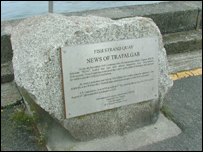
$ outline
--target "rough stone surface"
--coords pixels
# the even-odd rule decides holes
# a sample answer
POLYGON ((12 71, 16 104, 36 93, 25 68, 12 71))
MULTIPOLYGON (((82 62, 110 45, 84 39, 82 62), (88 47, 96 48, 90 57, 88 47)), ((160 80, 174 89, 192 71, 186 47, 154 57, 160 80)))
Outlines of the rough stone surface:
POLYGON ((128 18, 115 21, 108 18, 92 16, 83 17, 75 16, 68 17, 58 14, 48 14, 40 17, 39 15, 25 19, 12 29, 11 40, 13 52, 13 65, 16 84, 25 89, 34 97, 37 104, 39 105, 60 122, 71 134, 76 140, 83 141, 91 140, 96 138, 100 138, 115 134, 119 134, 121 135, 138 128, 154 123, 158 119, 159 109, 162 106, 164 97, 173 84, 173 80, 168 75, 168 67, 167 63, 166 52, 163 46, 162 36, 157 26, 151 19, 140 17, 128 18), (69 119, 64 119, 64 110, 62 88, 62 82, 59 47, 63 47, 66 45, 76 45, 89 44, 128 39, 132 39, 157 36, 159 37, 159 48, 158 52, 159 66, 159 99, 139 104, 133 104, 117 108, 83 116, 69 119))

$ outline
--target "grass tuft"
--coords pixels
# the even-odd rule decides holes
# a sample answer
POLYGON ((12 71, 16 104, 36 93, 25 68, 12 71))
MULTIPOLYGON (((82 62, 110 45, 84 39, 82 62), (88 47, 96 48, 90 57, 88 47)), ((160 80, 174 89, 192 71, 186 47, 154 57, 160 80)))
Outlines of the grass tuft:
POLYGON ((20 125, 27 124, 25 125, 33 124, 36 120, 36 118, 28 115, 24 110, 21 110, 15 113, 10 118, 10 120, 12 120, 18 123, 18 125, 20 125))
POLYGON ((25 110, 26 109, 18 109, 18 110, 14 112, 12 116, 11 115, 10 120, 11 120, 18 124, 16 125, 20 128, 23 128, 27 130, 28 131, 33 131, 38 135, 33 138, 33 139, 37 141, 40 146, 45 146, 46 144, 44 138, 44 136, 40 135, 36 126, 35 123, 37 119, 35 116, 31 116, 26 113, 25 110))
POLYGON ((166 106, 162 106, 160 110, 168 119, 174 121, 174 117, 170 112, 169 108, 166 106))

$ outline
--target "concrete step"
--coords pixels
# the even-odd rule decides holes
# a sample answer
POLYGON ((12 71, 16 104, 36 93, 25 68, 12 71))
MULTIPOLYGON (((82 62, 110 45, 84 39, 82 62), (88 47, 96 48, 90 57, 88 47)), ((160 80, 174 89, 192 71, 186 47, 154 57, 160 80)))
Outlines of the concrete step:
POLYGON ((1 65, 1 84, 8 83, 8 82, 12 82, 14 79, 14 73, 12 61, 9 61, 9 62, 2 64, 1 65))
POLYGON ((202 49, 202 30, 193 30, 191 31, 187 31, 174 33, 166 34, 163 35, 163 39, 165 50, 166 48, 167 55, 179 53, 189 52, 202 49))
POLYGON ((4 108, 9 105, 16 105, 21 103, 22 99, 22 97, 17 87, 15 82, 13 81, 8 83, 2 84, 1 85, 1 108, 4 108))
POLYGON ((195 50, 191 52, 186 52, 177 54, 173 54, 167 55, 168 63, 168 68, 169 74, 174 73, 176 73, 180 71, 190 70, 192 69, 201 68, 202 66, 202 49, 200 50, 195 50))

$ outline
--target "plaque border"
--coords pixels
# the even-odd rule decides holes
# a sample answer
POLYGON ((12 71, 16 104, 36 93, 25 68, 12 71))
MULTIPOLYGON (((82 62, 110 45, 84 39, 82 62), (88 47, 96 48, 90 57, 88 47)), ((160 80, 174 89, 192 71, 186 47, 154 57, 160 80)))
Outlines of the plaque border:
POLYGON ((60 54, 60 59, 61 69, 62 83, 63 99, 64 106, 64 110, 65 120, 66 118, 66 110, 65 97, 64 87, 63 74, 63 69, 62 58, 62 54, 61 50, 62 51, 60 46, 59 50, 60 54))

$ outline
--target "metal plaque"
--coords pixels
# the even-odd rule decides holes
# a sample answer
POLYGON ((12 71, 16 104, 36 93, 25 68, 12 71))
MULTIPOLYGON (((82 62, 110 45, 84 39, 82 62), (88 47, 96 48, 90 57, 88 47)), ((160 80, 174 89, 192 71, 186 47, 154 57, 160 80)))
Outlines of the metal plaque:
POLYGON ((82 115, 101 111, 139 102, 150 100, 158 97, 158 37, 152 37, 148 38, 144 38, 115 41, 100 43, 75 46, 68 46, 61 48, 61 58, 63 82, 64 98, 66 118, 70 118, 82 115))

